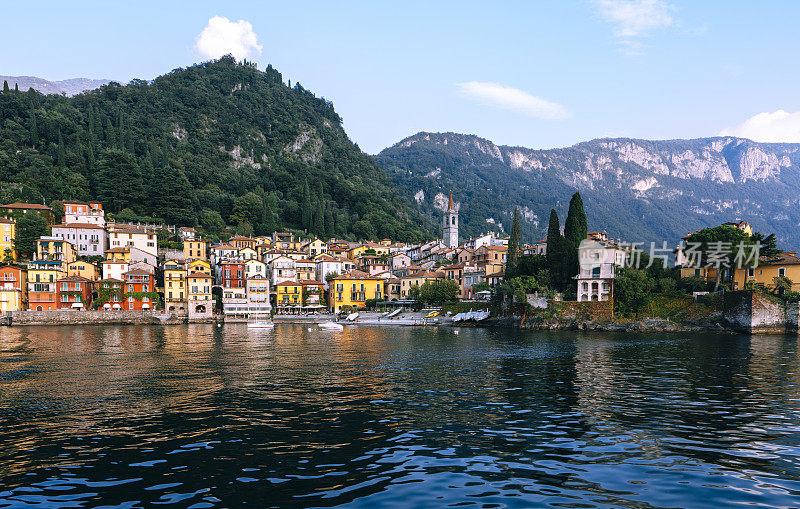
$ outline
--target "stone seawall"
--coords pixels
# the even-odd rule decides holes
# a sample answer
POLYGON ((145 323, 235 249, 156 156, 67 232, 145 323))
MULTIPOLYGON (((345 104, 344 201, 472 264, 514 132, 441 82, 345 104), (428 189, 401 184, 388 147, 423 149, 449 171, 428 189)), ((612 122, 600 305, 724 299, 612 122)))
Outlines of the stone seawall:
POLYGON ((94 325, 117 324, 143 325, 160 324, 166 325, 186 323, 186 318, 173 313, 149 310, 138 311, 126 310, 69 310, 47 311, 26 311, 16 311, 9 313, 10 319, 9 325, 94 325))
POLYGON ((796 305, 787 305, 776 297, 747 290, 727 292, 724 299, 724 318, 732 329, 743 332, 769 334, 780 334, 790 332, 796 332, 798 318, 796 305))

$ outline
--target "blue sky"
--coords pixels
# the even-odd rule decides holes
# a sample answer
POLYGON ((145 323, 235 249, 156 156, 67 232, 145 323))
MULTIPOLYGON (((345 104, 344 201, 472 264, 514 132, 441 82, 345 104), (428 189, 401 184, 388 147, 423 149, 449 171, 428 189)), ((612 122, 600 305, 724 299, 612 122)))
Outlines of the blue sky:
POLYGON ((371 154, 421 130, 473 133, 503 144, 540 148, 559 147, 603 136, 625 136, 654 139, 703 137, 724 133, 768 141, 800 141, 800 68, 797 64, 799 2, 765 2, 649 0, 588 0, 549 2, 404 1, 400 2, 303 2, 303 9, 290 2, 253 1, 229 2, 54 2, 43 0, 34 9, 23 2, 5 3, 0 28, 0 74, 38 76, 53 80, 74 77, 107 78, 125 82, 133 78, 151 79, 172 69, 203 60, 227 47, 249 55, 263 69, 269 62, 287 78, 333 101, 350 137, 371 154))

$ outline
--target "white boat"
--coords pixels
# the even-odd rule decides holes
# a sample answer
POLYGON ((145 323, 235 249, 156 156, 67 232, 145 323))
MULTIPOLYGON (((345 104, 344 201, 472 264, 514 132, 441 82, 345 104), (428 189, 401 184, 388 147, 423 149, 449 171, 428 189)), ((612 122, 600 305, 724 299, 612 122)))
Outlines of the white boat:
POLYGON ((247 324, 247 328, 258 328, 262 329, 273 328, 274 324, 270 321, 254 321, 252 322, 248 322, 247 324))
POLYGON ((356 312, 349 314, 346 318, 346 320, 350 321, 354 321, 359 317, 359 313, 357 312, 356 312))
POLYGON ((262 329, 268 329, 274 327, 274 323, 269 319, 269 315, 266 313, 255 313, 251 314, 247 323, 247 328, 262 329))
POLYGON ((326 322, 322 322, 318 324, 319 329, 324 330, 343 330, 343 326, 342 325, 335 322, 327 321, 326 322))

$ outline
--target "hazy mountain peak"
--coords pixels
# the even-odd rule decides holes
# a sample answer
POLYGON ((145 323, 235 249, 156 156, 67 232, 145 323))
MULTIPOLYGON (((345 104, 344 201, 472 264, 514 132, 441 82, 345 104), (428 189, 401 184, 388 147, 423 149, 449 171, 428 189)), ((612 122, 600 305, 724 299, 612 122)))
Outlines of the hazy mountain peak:
POLYGON ((8 81, 9 87, 13 89, 16 84, 20 90, 25 91, 32 88, 44 94, 60 94, 64 93, 68 96, 73 96, 85 91, 95 89, 109 83, 112 80, 102 79, 74 78, 56 81, 51 81, 41 78, 33 76, 0 76, 0 81, 8 81))

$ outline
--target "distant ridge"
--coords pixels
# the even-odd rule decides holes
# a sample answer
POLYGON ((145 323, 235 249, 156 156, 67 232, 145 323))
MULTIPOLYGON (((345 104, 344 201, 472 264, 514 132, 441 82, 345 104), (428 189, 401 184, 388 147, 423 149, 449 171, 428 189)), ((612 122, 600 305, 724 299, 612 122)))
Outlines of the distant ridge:
POLYGON ((112 80, 104 79, 74 78, 57 81, 51 81, 41 78, 33 76, 0 76, 0 82, 4 81, 8 82, 9 87, 13 89, 16 83, 21 91, 27 91, 30 87, 44 94, 60 94, 64 93, 68 96, 73 96, 85 91, 99 88, 104 85, 108 84, 112 80))

